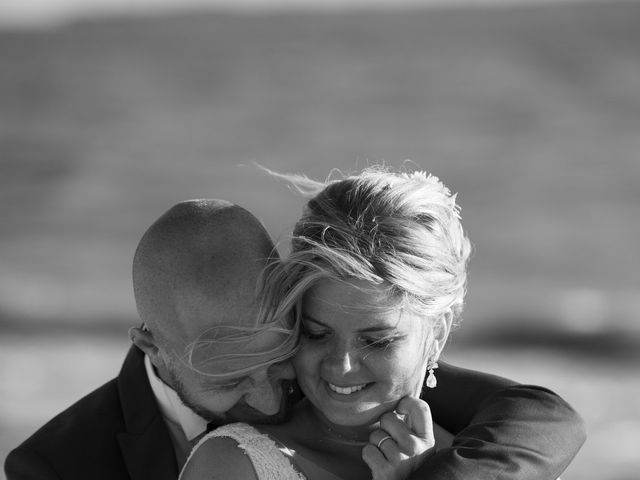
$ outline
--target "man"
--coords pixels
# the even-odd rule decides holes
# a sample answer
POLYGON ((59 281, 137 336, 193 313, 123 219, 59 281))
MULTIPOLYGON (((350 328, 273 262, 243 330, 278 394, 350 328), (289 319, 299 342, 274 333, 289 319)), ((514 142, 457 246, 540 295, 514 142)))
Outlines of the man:
MULTIPOLYGON (((292 335, 255 325, 259 307, 256 289, 258 277, 274 251, 270 238, 257 219, 244 209, 221 200, 191 200, 174 206, 154 223, 142 237, 133 260, 133 281, 136 303, 144 326, 129 330, 133 345, 117 378, 100 387, 47 423, 8 456, 5 467, 8 480, 47 479, 176 479, 190 448, 211 422, 216 426, 233 421, 260 423, 281 421, 288 397, 284 392, 294 375, 287 359, 292 335), (243 374, 226 375, 232 370, 243 374)), ((517 385, 507 380, 442 365, 438 373, 439 386, 425 398, 430 403, 434 420, 452 432, 461 432, 452 446, 437 453, 412 478, 461 478, 555 478, 570 462, 585 438, 580 418, 564 401, 548 390, 517 385)))

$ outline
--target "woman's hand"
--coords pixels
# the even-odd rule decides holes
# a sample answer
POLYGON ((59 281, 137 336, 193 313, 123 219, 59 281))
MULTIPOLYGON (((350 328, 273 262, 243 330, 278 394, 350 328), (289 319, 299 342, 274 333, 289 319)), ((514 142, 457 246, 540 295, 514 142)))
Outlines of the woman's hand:
POLYGON ((381 417, 379 429, 372 432, 369 438, 370 443, 363 448, 362 457, 371 470, 373 480, 402 480, 406 478, 423 463, 426 458, 435 453, 435 443, 431 413, 427 403, 417 398, 407 396, 400 400, 395 412, 388 412, 381 417))

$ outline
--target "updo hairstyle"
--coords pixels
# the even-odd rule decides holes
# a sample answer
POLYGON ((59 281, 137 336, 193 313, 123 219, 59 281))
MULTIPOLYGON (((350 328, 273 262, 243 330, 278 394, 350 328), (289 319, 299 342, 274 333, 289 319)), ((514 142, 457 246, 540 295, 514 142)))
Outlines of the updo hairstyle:
POLYGON ((263 314, 285 315, 300 311, 300 303, 306 291, 323 279, 347 281, 355 279, 363 280, 386 292, 391 308, 407 308, 428 320, 448 312, 452 313, 454 322, 460 320, 465 294, 468 262, 471 246, 463 231, 456 199, 437 177, 418 171, 411 173, 395 173, 383 167, 374 167, 341 179, 318 182, 304 176, 270 173, 286 181, 301 193, 311 196, 293 230, 290 255, 268 266, 263 278, 264 294, 263 314))

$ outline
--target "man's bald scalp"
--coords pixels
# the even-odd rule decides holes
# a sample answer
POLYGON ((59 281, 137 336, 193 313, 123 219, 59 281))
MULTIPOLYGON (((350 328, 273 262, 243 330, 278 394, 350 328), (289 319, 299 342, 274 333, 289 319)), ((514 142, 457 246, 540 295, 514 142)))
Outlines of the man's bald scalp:
POLYGON ((247 324, 256 320, 256 291, 257 279, 269 259, 276 254, 270 237, 260 222, 247 210, 228 201, 215 199, 198 199, 178 203, 161 216, 144 234, 134 255, 133 268, 133 283, 136 302, 141 319, 159 336, 158 341, 175 345, 187 343, 211 326, 226 323, 247 324))

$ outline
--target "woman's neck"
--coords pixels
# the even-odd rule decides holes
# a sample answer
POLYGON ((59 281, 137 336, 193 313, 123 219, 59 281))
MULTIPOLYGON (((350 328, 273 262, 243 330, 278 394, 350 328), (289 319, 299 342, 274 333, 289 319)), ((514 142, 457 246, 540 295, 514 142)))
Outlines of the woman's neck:
MULTIPOLYGON (((268 433, 295 452, 294 459, 302 457, 312 462, 322 469, 327 471, 338 477, 358 480, 371 478, 371 472, 362 459, 362 449, 368 442, 369 434, 376 425, 364 426, 341 426, 332 424, 319 412, 314 409, 308 399, 304 399, 294 406, 292 414, 285 424, 263 426, 268 433)), ((309 478, 314 478, 313 472, 304 470, 309 478)))
POLYGON ((379 423, 369 424, 371 425, 353 426, 337 425, 331 422, 309 402, 305 407, 308 411, 311 421, 318 430, 316 436, 321 441, 328 446, 331 445, 352 446, 361 448, 369 442, 370 433, 377 428, 379 428, 379 423))

